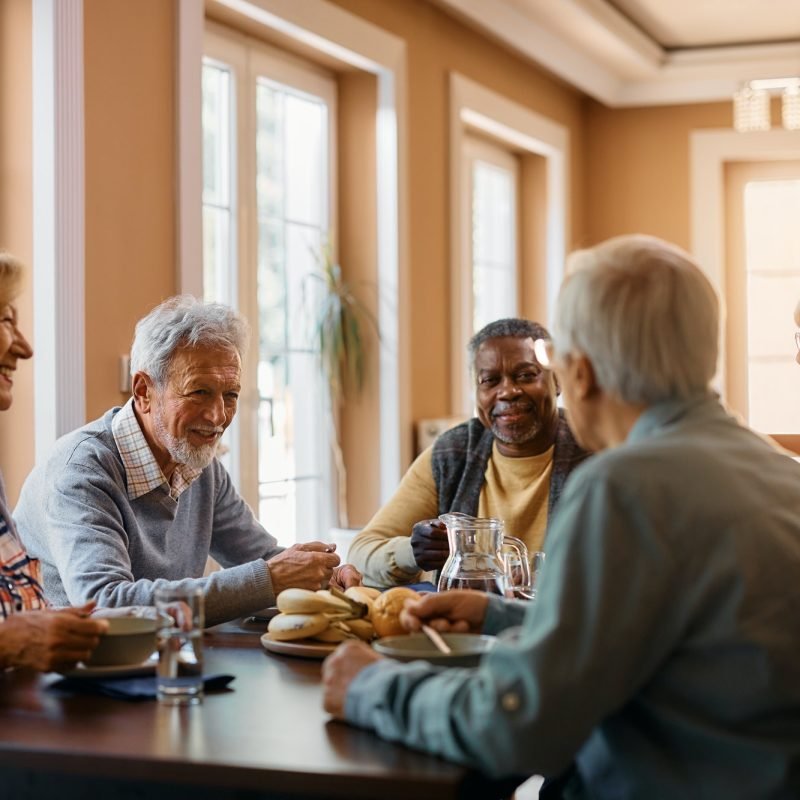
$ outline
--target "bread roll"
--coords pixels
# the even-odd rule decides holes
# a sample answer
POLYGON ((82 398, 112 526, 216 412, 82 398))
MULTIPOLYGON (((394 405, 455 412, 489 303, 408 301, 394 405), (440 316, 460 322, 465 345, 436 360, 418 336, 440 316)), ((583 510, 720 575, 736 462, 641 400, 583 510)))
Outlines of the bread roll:
POLYGON ((280 613, 270 620, 268 627, 269 638, 279 641, 290 641, 298 639, 313 637, 327 629, 330 623, 328 618, 323 613, 311 614, 280 613))
POLYGON ((345 591, 345 595, 359 602, 363 602, 363 598, 373 601, 379 597, 381 593, 379 589, 365 586, 354 586, 349 588, 345 591))
POLYGON ((371 619, 378 637, 404 634, 408 633, 400 623, 399 616, 406 601, 410 599, 419 599, 420 595, 412 589, 405 587, 394 587, 384 592, 374 601, 371 619))
POLYGON ((335 597, 325 590, 316 592, 304 589, 291 588, 283 591, 277 597, 277 607, 282 613, 293 614, 312 614, 322 612, 349 612, 349 606, 343 601, 335 597))

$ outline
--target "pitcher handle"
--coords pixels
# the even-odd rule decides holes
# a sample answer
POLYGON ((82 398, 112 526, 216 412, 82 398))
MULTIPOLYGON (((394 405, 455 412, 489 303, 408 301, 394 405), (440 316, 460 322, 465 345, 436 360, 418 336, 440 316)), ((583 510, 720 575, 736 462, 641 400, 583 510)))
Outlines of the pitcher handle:
POLYGON ((504 558, 504 565, 507 571, 507 578, 510 586, 518 586, 521 591, 527 593, 531 591, 531 580, 530 565, 528 559, 528 552, 527 547, 523 541, 516 537, 509 535, 504 535, 502 541, 503 546, 510 548, 517 553, 518 564, 511 564, 504 558), (514 583, 513 569, 517 567, 521 570, 521 582, 514 583))

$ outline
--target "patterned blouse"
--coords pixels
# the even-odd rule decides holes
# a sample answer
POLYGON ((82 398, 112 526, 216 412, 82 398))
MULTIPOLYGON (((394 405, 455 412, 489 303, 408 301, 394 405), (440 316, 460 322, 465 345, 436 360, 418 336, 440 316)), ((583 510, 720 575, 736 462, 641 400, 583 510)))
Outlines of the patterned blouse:
POLYGON ((10 518, 5 513, 5 500, 0 479, 0 613, 3 619, 16 612, 46 608, 48 604, 44 597, 41 580, 41 573, 39 561, 30 557, 9 523, 10 518))

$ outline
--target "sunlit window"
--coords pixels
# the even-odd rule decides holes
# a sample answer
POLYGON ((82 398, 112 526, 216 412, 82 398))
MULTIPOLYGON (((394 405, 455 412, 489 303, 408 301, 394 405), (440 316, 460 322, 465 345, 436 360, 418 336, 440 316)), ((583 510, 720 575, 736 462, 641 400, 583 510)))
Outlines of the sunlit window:
MULTIPOLYGON (((232 74, 227 65, 204 58, 202 70, 203 192, 203 282, 205 299, 236 305, 235 291, 236 281, 235 216, 234 201, 235 189, 232 172, 233 153, 231 143, 232 119, 232 74)), ((220 445, 221 461, 238 484, 239 472, 237 439, 238 423, 227 430, 220 445)))
POLYGON ((472 202, 473 235, 472 240, 473 326, 475 332, 488 323, 499 318, 517 315, 515 214, 516 197, 514 175, 511 171, 476 158, 473 163, 472 172, 473 181, 472 202))
POLYGON ((747 288, 747 347, 749 423, 758 430, 774 433, 800 433, 800 414, 797 409, 800 398, 800 368, 795 362, 793 312, 800 295, 800 241, 796 234, 797 221, 800 217, 800 180, 777 180, 773 181, 754 181, 747 184, 744 193, 747 288))
MULTIPOLYGON (((486 324, 497 319, 519 316, 519 278, 518 213, 520 174, 520 157, 501 143, 472 132, 463 136, 461 148, 460 201, 460 237, 458 273, 455 277, 457 322, 453 347, 453 365, 461 365, 469 338, 486 324)), ((471 413, 474 393, 469 369, 457 369, 452 376, 456 386, 454 407, 464 414, 471 413)))
POLYGON ((208 54, 203 68, 204 296, 234 305, 247 317, 251 327, 251 348, 245 360, 238 418, 239 431, 227 460, 241 492, 265 526, 283 545, 324 537, 332 521, 328 391, 312 341, 316 282, 308 277, 319 269, 332 224, 335 81, 315 67, 267 46, 214 34, 207 37, 208 54))
POLYGON ((227 66, 205 59, 202 71, 203 186, 203 263, 204 293, 207 299, 216 299, 223 302, 233 302, 232 281, 234 258, 234 245, 232 237, 234 216, 233 199, 231 132, 232 121, 231 112, 232 75, 227 66))
POLYGON ((319 537, 322 523, 319 512, 320 498, 325 496, 326 431, 326 390, 316 353, 310 349, 310 310, 315 306, 310 295, 316 285, 307 279, 317 268, 327 241, 329 226, 329 108, 321 98, 296 92, 287 86, 259 77, 256 96, 257 136, 258 288, 259 348, 258 366, 259 516, 277 532, 305 531, 319 537))

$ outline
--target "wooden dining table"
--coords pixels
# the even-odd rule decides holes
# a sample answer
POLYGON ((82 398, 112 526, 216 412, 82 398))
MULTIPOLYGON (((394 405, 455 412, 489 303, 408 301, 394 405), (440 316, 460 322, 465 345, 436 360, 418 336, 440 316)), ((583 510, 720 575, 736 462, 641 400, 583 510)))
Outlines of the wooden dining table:
POLYGON ((0 675, 0 797, 16 800, 99 798, 106 800, 185 800, 255 800, 259 798, 373 798, 406 800, 509 797, 511 783, 496 783, 467 768, 384 741, 373 734, 331 719, 322 708, 321 661, 265 652, 259 641, 265 624, 232 623, 212 629, 205 637, 205 673, 235 675, 229 689, 207 695, 201 706, 165 707, 154 700, 132 701, 58 690, 50 686, 58 676, 10 671, 0 675))

